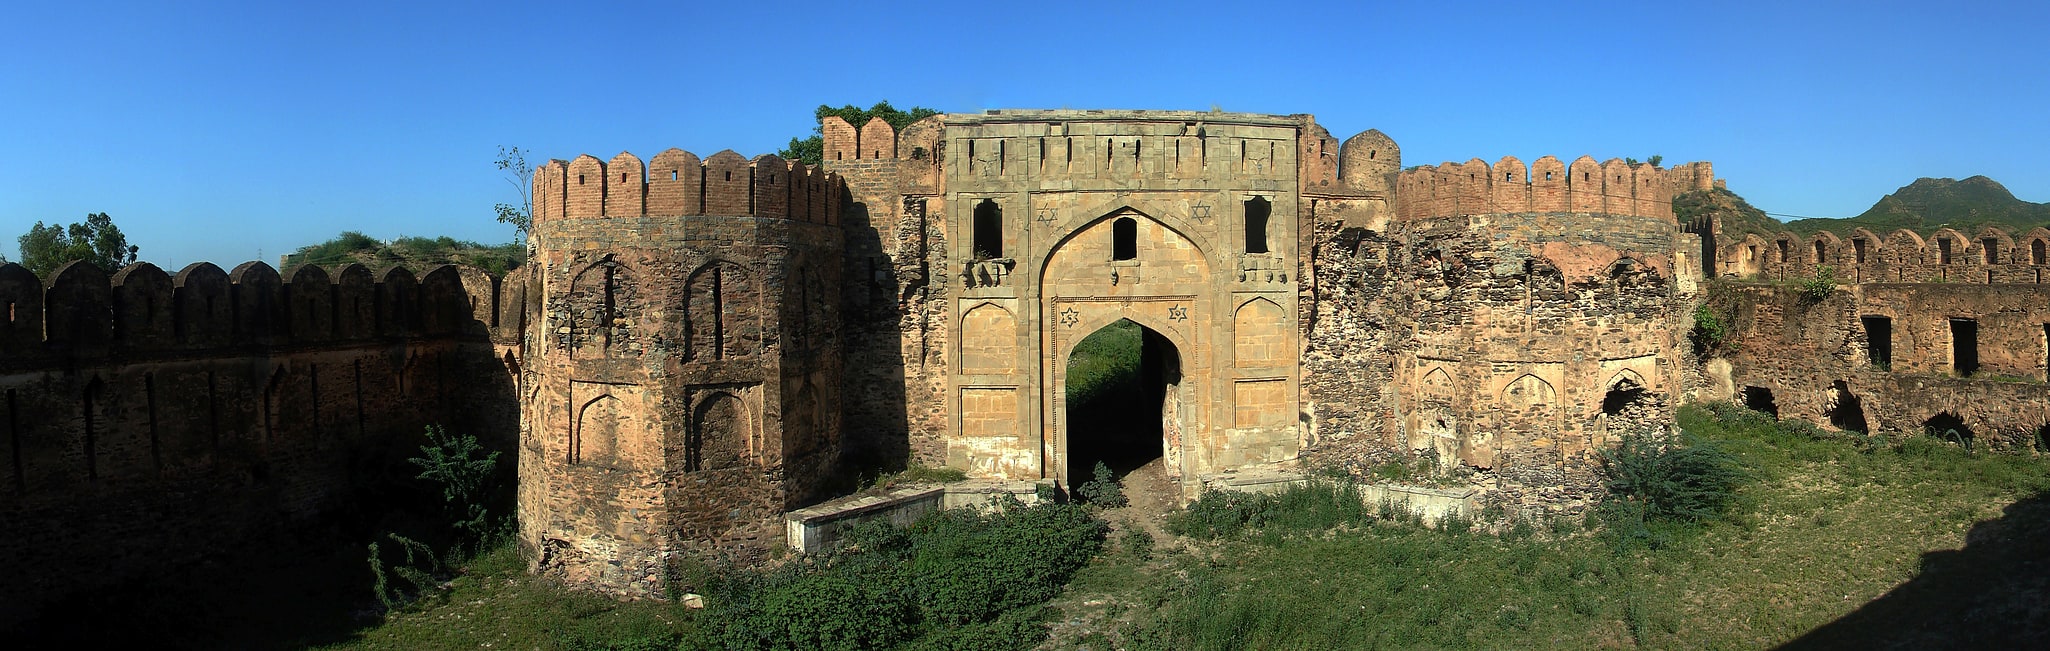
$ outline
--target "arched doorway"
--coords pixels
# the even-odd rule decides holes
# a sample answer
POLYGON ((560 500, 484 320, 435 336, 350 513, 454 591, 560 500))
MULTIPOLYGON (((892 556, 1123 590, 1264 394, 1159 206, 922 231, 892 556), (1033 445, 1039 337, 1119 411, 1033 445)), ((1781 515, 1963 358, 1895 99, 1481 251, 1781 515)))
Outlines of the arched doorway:
POLYGON ((1168 337, 1126 318, 1101 327, 1077 342, 1064 361, 1065 433, 1066 467, 1062 469, 1070 484, 1093 479, 1093 469, 1100 461, 1119 477, 1163 457, 1179 443, 1183 428, 1182 368, 1180 351, 1168 337))

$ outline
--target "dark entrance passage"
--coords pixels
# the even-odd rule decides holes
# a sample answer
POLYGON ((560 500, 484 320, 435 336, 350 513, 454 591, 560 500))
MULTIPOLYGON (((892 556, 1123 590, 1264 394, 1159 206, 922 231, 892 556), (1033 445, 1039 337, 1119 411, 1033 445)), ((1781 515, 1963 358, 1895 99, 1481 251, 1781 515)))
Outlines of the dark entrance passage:
POLYGON ((1928 419, 1923 425, 1926 434, 1961 446, 1968 451, 1972 449, 1975 437, 1973 431, 1958 415, 1948 412, 1942 412, 1928 419))
POLYGON ((1742 391, 1744 405, 1748 408, 1765 413, 1776 419, 1779 413, 1772 391, 1768 388, 1751 386, 1745 386, 1742 391))
POLYGON ((1825 414, 1828 418, 1832 426, 1840 430, 1863 434, 1868 432, 1868 422, 1862 407, 1862 401, 1850 391, 1846 381, 1838 380, 1833 385, 1830 391, 1830 403, 1825 414))
POLYGON ((1118 478, 1163 456, 1164 426, 1178 409, 1168 394, 1177 389, 1181 378, 1178 350, 1167 338, 1130 320, 1120 320, 1096 331, 1078 343, 1068 358, 1065 380, 1068 482, 1075 485, 1092 479, 1094 466, 1102 461, 1118 478))

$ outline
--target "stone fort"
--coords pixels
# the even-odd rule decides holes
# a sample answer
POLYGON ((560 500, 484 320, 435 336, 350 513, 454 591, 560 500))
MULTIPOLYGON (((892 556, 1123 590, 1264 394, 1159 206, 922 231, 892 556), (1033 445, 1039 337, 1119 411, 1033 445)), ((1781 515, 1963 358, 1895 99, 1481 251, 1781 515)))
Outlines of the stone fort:
POLYGON ((676 557, 782 545, 784 513, 840 496, 861 467, 950 466, 978 480, 1071 484, 1111 452, 1155 457, 1191 498, 1211 477, 1251 469, 1347 469, 1423 460, 1475 487, 1478 501, 1529 511, 1573 511, 1600 493, 1594 454, 1626 432, 1667 427, 1678 403, 1729 398, 1787 417, 1858 431, 1940 432, 1988 448, 2030 453, 2050 432, 2048 232, 1739 233, 1714 214, 1676 219, 1673 198, 1720 186, 1708 162, 1667 166, 1546 156, 1405 167, 1397 143, 1375 129, 1339 141, 1310 116, 1166 111, 1008 110, 934 116, 905 127, 825 119, 823 164, 683 151, 550 161, 533 176, 532 262, 504 278, 452 267, 412 272, 195 264, 173 275, 141 262, 113 274, 76 262, 41 280, 16 265, 0 266, 0 378, 9 464, 0 465, 0 515, 13 526, 5 584, 57 591, 82 589, 66 568, 97 567, 113 578, 287 522, 348 509, 370 460, 406 452, 424 423, 468 429, 517 451, 519 542, 537 571, 617 595, 658 596, 676 557), (1122 321, 1143 331, 1146 429, 1108 433, 1070 423, 1064 380, 1077 342, 1122 321), (1729 340, 1704 348, 1687 337, 1700 305, 1728 315, 1729 340), (1790 284, 1826 268, 1839 280, 1825 297, 1790 284))

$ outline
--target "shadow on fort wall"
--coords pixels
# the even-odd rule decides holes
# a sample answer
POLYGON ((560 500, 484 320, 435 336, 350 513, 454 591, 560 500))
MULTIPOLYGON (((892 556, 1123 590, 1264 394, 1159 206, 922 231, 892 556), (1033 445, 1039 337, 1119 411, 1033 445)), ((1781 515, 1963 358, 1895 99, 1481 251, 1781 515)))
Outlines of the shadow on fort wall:
POLYGON ((108 349, 86 356, 37 341, 11 341, 18 356, 0 375, 20 392, 24 415, 10 432, 16 443, 13 485, 0 501, 8 563, 0 571, 0 634, 12 648, 294 648, 342 640, 377 617, 365 546, 391 531, 443 546, 434 536, 448 529, 438 490, 415 478, 426 424, 477 437, 487 449, 501 451, 499 492, 489 512, 512 515, 518 409, 513 377, 499 344, 518 340, 520 310, 496 311, 498 299, 520 302, 514 282, 489 284, 484 296, 443 273, 435 291, 408 298, 386 328, 313 339, 302 329, 212 335, 191 329, 170 352, 135 349, 132 329, 115 328, 108 349), (106 376, 113 396, 153 371, 161 396, 111 412, 98 433, 86 425, 84 455, 112 457, 122 451, 106 441, 139 441, 134 457, 161 459, 121 475, 88 477, 65 465, 21 480, 23 463, 79 457, 78 406, 69 388, 92 376, 106 376), (192 367, 221 377, 220 406, 212 409, 217 441, 199 435, 200 446, 180 447, 190 423, 206 424, 206 403, 215 402, 200 381, 202 401, 182 399, 191 383, 175 379, 192 367), (265 393, 264 377, 298 378, 295 391, 265 393), (23 456, 28 443, 57 450, 48 456, 23 456), (364 360, 348 382, 352 360, 364 360), (300 368, 330 371, 293 376, 300 368))
POLYGON ((1977 523, 1970 529, 1963 549, 1926 552, 1921 558, 1920 570, 1914 578, 1852 612, 1779 647, 1784 650, 1855 649, 2004 649, 2043 648, 2050 643, 2050 491, 2043 491, 2006 507, 2002 517, 1977 523))
MULTIPOLYGON (((907 278, 883 247, 882 232, 876 228, 867 204, 852 201, 841 216, 845 236, 843 310, 848 331, 843 339, 845 357, 843 403, 842 487, 853 489, 879 475, 903 470, 912 457, 907 393, 907 363, 903 349, 905 317, 921 301, 927 278, 907 278)), ((916 254, 923 272, 922 252, 899 252, 899 259, 916 254)))

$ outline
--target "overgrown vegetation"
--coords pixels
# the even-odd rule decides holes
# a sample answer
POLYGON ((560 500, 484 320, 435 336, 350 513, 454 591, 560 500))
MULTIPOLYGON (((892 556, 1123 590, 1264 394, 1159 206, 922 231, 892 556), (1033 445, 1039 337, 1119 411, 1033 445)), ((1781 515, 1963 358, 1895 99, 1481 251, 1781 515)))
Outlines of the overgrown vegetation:
POLYGON ((523 264, 526 256, 525 245, 517 242, 495 245, 489 245, 446 237, 402 237, 389 241, 381 241, 355 231, 346 231, 331 240, 303 247, 288 255, 283 262, 287 269, 304 263, 331 267, 357 263, 363 264, 375 273, 396 266, 420 270, 444 264, 461 264, 475 267, 494 274, 502 274, 523 264))
POLYGON ((1817 267, 1814 274, 1800 282, 1800 295, 1809 302, 1819 302, 1826 299, 1837 290, 1839 280, 1836 275, 1834 266, 1822 265, 1817 267))
POLYGON ((1655 544, 1638 544, 1601 509, 1596 517, 1538 519, 1496 507, 1478 521, 1455 516, 1426 527, 1413 512, 1362 500, 1360 487, 1332 478, 1274 495, 1208 493, 1165 524, 1178 538, 1163 540, 1130 526, 1105 546, 1106 525, 1078 505, 1014 505, 997 513, 947 512, 904 531, 872 525, 850 533, 848 549, 794 561, 764 574, 741 572, 699 582, 709 608, 695 612, 673 604, 621 603, 557 590, 522 574, 518 558, 502 548, 475 561, 448 588, 363 634, 356 646, 599 649, 742 648, 1028 648, 1053 628, 1047 648, 1202 649, 1293 648, 1674 648, 1863 647, 1886 641, 1914 646, 2026 640, 2046 587, 2014 568, 2050 553, 2050 469, 2027 455, 1975 455, 1930 437, 1836 432, 1721 403, 1681 408, 1679 425, 1693 436, 1664 444, 1627 441, 1610 456, 1618 504, 1637 504, 1664 536, 1655 544))
MULTIPOLYGON (((885 99, 866 109, 862 109, 851 104, 836 108, 829 105, 820 105, 814 112, 814 123, 811 136, 802 139, 792 138, 790 142, 778 155, 787 160, 800 160, 810 167, 823 163, 823 140, 821 126, 816 122, 830 116, 840 117, 858 131, 872 119, 880 117, 898 132, 918 120, 940 114, 938 110, 915 106, 908 110, 899 110, 885 99)), ((899 154, 914 159, 924 159, 930 152, 914 151, 899 154)))
POLYGON ((110 275, 135 260, 140 247, 129 244, 125 236, 106 213, 87 214, 85 221, 72 223, 67 226, 53 223, 47 226, 41 221, 36 222, 29 231, 18 238, 21 265, 45 280, 58 268, 74 260, 84 260, 94 264, 110 275))
POLYGON ((388 531, 384 537, 404 555, 402 559, 388 558, 379 541, 368 543, 368 563, 374 580, 373 593, 386 610, 395 609, 427 593, 449 576, 451 571, 498 541, 508 539, 513 520, 508 515, 492 518, 491 503, 499 497, 499 451, 486 452, 473 434, 450 434, 436 424, 425 428, 426 444, 420 447, 421 455, 407 460, 421 471, 415 478, 434 486, 441 498, 440 508, 447 531, 423 531, 411 537, 388 531), (437 553, 424 540, 442 542, 443 551, 437 553), (408 584, 401 587, 390 580, 394 575, 408 584))
POLYGON ((1983 583, 1997 568, 1963 577, 1917 573, 1928 559, 1943 557, 1942 568, 1964 566, 1930 550, 1966 546, 1965 531, 2007 506, 2020 537, 1975 538, 1964 552, 1975 558, 2027 558, 2050 548, 2050 527, 2013 518, 2041 511, 2050 471, 2026 456, 1973 456, 1924 436, 1901 441, 1819 429, 1726 404, 1683 407, 1679 423, 1696 438, 1663 447, 1641 442, 1615 454, 1638 484, 1693 486, 1683 491, 1633 490, 1613 502, 1674 514, 1649 520, 1664 534, 1663 544, 1643 544, 1607 517, 1531 520, 1494 509, 1486 533, 1457 518, 1427 528, 1399 510, 1364 505, 1342 481, 1321 481, 1277 495, 1210 494, 1170 521, 1172 530, 1203 542, 1194 553, 1158 558, 1141 571, 1135 561, 1101 562, 1080 574, 1063 603, 1072 617, 1097 617, 1074 628, 1096 648, 1162 649, 1327 648, 1767 648, 1797 639, 1824 648, 1913 635, 1926 642, 2009 639, 1988 612, 2021 621, 2045 596, 2035 583, 2032 592, 1991 593, 1983 583))
POLYGON ((1693 317, 1693 325, 1689 333, 1689 339, 1693 344, 1698 356, 1706 356, 1722 349, 1727 342, 1730 335, 1728 323, 1708 303, 1704 302, 1696 307, 1693 317))
POLYGON ((1091 479, 1077 486, 1075 492, 1083 502, 1101 508, 1120 508, 1126 506, 1128 502, 1121 485, 1107 464, 1098 460, 1094 465, 1091 479))

